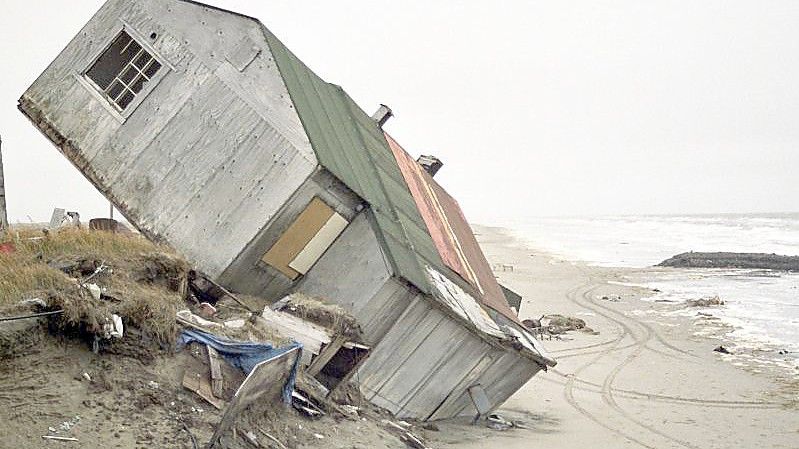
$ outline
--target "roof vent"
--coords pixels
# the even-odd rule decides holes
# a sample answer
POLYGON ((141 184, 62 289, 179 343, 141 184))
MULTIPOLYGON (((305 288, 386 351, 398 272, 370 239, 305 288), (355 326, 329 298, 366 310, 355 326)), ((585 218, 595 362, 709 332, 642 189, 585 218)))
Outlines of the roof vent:
POLYGON ((382 128, 385 123, 393 116, 393 112, 387 105, 381 104, 379 109, 372 115, 372 119, 378 123, 378 126, 382 128))
POLYGON ((444 164, 437 157, 430 155, 422 155, 416 160, 432 177, 436 174, 444 164))

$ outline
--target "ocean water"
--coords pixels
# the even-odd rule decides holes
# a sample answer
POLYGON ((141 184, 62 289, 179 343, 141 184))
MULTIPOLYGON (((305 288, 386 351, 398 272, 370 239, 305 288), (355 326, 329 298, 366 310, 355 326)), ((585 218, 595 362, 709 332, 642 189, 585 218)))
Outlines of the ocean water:
MULTIPOLYGON (((535 247, 567 260, 583 261, 593 265, 623 267, 650 267, 676 254, 688 251, 719 251, 771 253, 794 256, 799 254, 799 213, 780 214, 745 214, 701 215, 540 218, 521 219, 506 224, 515 234, 535 247)), ((799 273, 789 273, 766 270, 704 269, 670 270, 634 280, 634 283, 662 291, 652 298, 680 301, 718 295, 727 303, 711 312, 733 327, 727 337, 739 346, 758 350, 773 351, 784 350, 791 351, 795 362, 799 353, 799 273)))

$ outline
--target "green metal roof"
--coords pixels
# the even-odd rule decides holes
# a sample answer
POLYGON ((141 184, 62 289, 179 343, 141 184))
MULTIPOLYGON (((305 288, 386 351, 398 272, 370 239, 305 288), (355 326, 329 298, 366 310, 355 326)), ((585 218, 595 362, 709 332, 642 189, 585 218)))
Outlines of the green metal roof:
POLYGON ((325 82, 313 72, 264 27, 268 43, 295 107, 320 163, 370 205, 374 227, 395 273, 403 277, 425 292, 430 293, 430 284, 424 270, 424 265, 430 265, 443 272, 448 272, 436 248, 383 133, 375 121, 354 102, 341 87, 325 82))

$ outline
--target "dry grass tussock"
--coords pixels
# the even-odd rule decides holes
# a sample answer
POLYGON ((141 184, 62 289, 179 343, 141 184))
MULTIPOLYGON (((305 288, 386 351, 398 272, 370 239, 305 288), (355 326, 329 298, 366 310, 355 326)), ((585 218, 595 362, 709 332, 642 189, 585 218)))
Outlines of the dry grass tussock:
POLYGON ((165 345, 173 344, 177 331, 174 313, 185 305, 180 292, 190 266, 167 247, 156 245, 140 236, 66 228, 45 234, 40 231, 19 229, 11 231, 17 251, 10 254, 0 254, 0 310, 11 310, 22 300, 36 298, 44 300, 49 310, 63 309, 64 313, 56 322, 57 327, 96 334, 114 313, 122 317, 125 325, 137 328, 152 341, 165 345), (80 283, 93 275, 87 283, 94 283, 103 288, 102 299, 96 300, 80 283), (98 267, 108 267, 96 274, 98 267))
POLYGON ((295 293, 291 295, 288 303, 283 310, 299 318, 304 319, 354 339, 357 339, 360 335, 361 331, 355 319, 342 308, 338 305, 326 303, 319 299, 298 293, 295 293))

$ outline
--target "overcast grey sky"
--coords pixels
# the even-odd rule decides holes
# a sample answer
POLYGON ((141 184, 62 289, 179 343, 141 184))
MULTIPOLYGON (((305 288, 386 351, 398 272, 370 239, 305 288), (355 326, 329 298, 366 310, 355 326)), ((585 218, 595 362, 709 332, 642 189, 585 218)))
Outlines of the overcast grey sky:
MULTIPOLYGON (((799 25, 799 1, 501 1, 364 1, 208 0, 211 4, 257 17, 324 79, 342 85, 369 114, 383 101, 396 112, 386 128, 411 154, 433 153, 446 163, 437 178, 460 202, 470 220, 490 224, 512 216, 601 214, 799 211, 799 25)), ((102 4, 101 0, 4 1, 0 22, 0 117, 10 221, 47 220, 54 206, 80 211, 85 218, 107 214, 107 202, 15 108, 20 95, 102 4)))

